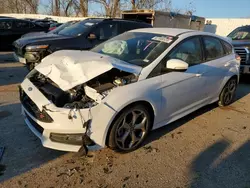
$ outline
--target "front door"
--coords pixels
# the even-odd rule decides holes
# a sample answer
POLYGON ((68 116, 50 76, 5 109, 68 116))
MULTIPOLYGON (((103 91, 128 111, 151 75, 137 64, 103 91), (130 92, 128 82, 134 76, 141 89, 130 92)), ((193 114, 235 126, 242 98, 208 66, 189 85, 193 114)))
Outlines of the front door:
POLYGON ((201 45, 201 41, 199 37, 194 37, 184 41, 180 44, 167 56, 166 61, 170 59, 181 59, 189 64, 189 68, 184 72, 170 72, 162 75, 162 82, 161 86, 162 94, 162 102, 161 121, 167 123, 173 121, 199 108, 204 105, 207 99, 207 95, 203 88, 206 82, 206 80, 203 75, 204 69, 202 50, 201 45))

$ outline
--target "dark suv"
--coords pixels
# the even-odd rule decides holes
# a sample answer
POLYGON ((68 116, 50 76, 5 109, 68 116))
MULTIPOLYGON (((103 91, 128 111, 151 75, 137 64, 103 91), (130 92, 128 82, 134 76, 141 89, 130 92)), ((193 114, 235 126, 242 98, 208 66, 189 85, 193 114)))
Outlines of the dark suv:
POLYGON ((249 53, 250 49, 250 25, 246 26, 239 27, 237 28, 228 35, 228 37, 232 39, 232 43, 234 47, 235 51, 241 58, 241 63, 240 70, 241 74, 250 74, 250 57, 249 53))
POLYGON ((25 20, 18 19, 12 18, 8 18, 0 17, 0 50, 8 50, 12 49, 12 43, 23 35, 29 32, 34 31, 47 31, 47 28, 45 28, 32 22, 25 20))
POLYGON ((34 68, 35 64, 39 63, 43 58, 52 53, 56 51, 64 49, 81 50, 88 50, 92 48, 98 44, 107 40, 113 37, 129 30, 140 28, 148 28, 152 27, 151 25, 146 23, 126 20, 118 19, 101 19, 88 19, 81 21, 66 28, 60 31, 59 33, 33 37, 22 38, 14 42, 14 47, 15 55, 18 61, 25 63, 30 70, 34 68))

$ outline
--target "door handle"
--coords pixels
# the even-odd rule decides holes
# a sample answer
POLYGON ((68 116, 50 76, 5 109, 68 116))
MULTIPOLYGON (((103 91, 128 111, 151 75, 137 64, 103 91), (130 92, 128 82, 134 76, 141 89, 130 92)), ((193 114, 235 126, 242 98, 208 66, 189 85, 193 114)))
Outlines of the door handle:
POLYGON ((198 73, 197 72, 196 77, 201 77, 202 74, 198 73))

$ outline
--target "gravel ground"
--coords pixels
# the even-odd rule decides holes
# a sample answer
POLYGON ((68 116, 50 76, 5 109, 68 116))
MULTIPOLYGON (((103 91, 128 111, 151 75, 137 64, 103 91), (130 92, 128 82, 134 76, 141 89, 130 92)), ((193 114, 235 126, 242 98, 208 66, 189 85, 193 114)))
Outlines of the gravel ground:
POLYGON ((78 187, 100 187, 104 188, 117 187, 149 187, 180 188, 184 187, 199 188, 236 187, 243 188, 250 187, 250 142, 249 138, 250 128, 250 88, 247 79, 239 84, 236 100, 230 107, 220 108, 215 105, 211 105, 201 109, 165 127, 152 132, 143 147, 134 152, 126 154, 119 154, 107 149, 89 153, 89 157, 80 157, 73 153, 59 152, 42 147, 39 140, 34 136, 24 123, 23 119, 20 114, 20 104, 18 98, 17 86, 22 80, 27 72, 21 64, 13 62, 12 53, 0 53, 0 147, 4 146, 6 150, 0 162, 0 187, 78 187))

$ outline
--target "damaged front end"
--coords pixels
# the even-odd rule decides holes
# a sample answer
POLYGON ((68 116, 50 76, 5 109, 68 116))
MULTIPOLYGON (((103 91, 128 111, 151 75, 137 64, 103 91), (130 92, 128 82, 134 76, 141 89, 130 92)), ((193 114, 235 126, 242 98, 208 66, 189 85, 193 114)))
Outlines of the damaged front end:
MULTIPOLYGON (((67 151, 81 151, 81 153, 87 152, 87 148, 91 147, 95 148, 104 147, 105 141, 104 143, 105 138, 100 138, 102 134, 96 132, 104 132, 105 128, 101 124, 103 123, 108 124, 108 122, 115 113, 114 109, 106 106, 103 102, 105 98, 111 94, 113 90, 117 89, 122 86, 136 82, 138 79, 138 75, 132 71, 124 71, 115 66, 108 66, 108 69, 100 71, 96 71, 100 73, 98 76, 83 75, 88 78, 80 84, 76 84, 80 80, 77 80, 70 82, 71 78, 63 76, 66 71, 69 76, 70 70, 65 70, 59 73, 57 69, 50 69, 49 74, 45 75, 39 71, 39 67, 32 71, 22 83, 20 91, 20 97, 26 122, 32 131, 41 139, 44 146, 55 149, 67 151), (68 78, 67 82, 59 82, 58 80, 62 79, 66 80, 68 78), (58 73, 55 77, 54 71, 58 73)), ((92 75, 96 75, 93 70, 88 69, 88 74, 92 71, 92 75)), ((70 72, 72 76, 74 73, 70 72)))

